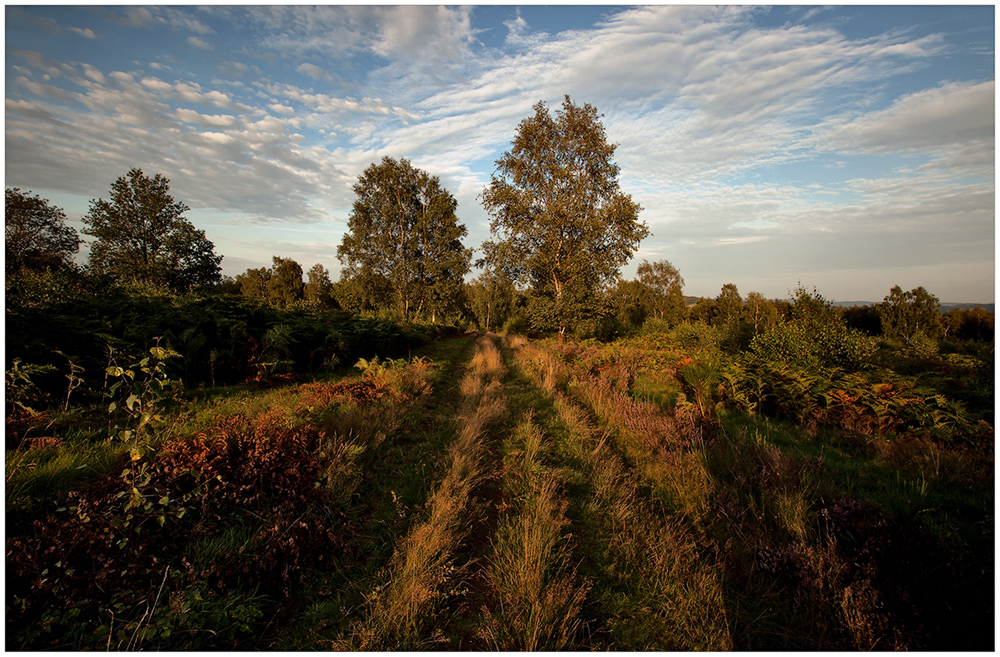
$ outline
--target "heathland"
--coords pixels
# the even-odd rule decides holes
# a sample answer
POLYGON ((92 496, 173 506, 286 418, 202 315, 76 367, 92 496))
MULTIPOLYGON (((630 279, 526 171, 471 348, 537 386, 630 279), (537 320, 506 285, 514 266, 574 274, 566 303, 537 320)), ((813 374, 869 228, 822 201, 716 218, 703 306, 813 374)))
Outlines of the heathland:
POLYGON ((114 295, 8 310, 8 350, 23 355, 7 372, 7 648, 12 649, 243 649, 722 650, 993 649, 993 341, 880 339, 846 329, 842 317, 807 293, 781 318, 746 342, 744 323, 685 321, 672 327, 655 320, 604 339, 484 332, 468 327, 410 324, 306 307, 280 309, 239 296, 192 294, 181 297, 114 295), (45 367, 29 364, 44 346, 64 360, 45 367))

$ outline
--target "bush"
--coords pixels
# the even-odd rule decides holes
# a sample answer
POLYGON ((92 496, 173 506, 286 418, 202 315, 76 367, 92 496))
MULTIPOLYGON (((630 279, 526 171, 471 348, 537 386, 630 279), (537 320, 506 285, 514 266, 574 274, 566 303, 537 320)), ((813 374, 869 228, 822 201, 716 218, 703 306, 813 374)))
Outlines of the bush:
POLYGON ((759 358, 771 361, 780 361, 806 368, 829 367, 841 367, 852 370, 866 366, 878 350, 878 342, 860 331, 848 328, 841 323, 828 323, 815 326, 805 322, 793 321, 779 324, 756 335, 750 342, 750 351, 759 358))
POLYGON ((719 342, 718 330, 700 321, 691 323, 687 322, 678 325, 670 330, 668 334, 670 341, 680 347, 689 349, 694 348, 716 348, 719 342))
POLYGON ((613 316, 604 316, 585 320, 581 322, 573 332, 573 337, 578 340, 584 340, 592 338, 602 342, 610 342, 621 336, 626 332, 626 328, 618 318, 613 316))
POLYGON ((507 319, 503 325, 502 332, 506 334, 527 335, 531 327, 530 323, 527 318, 522 315, 518 314, 507 319))
POLYGON ((70 295, 57 303, 20 307, 7 315, 7 371, 16 359, 42 368, 32 379, 42 396, 65 400, 68 368, 81 372, 82 386, 73 395, 74 401, 98 401, 103 394, 104 376, 111 349, 118 358, 127 359, 146 353, 155 343, 177 351, 183 358, 171 365, 169 376, 183 381, 186 387, 230 385, 250 381, 261 383, 271 379, 310 376, 365 357, 405 355, 412 348, 442 336, 447 327, 417 324, 403 328, 394 320, 362 319, 344 311, 302 306, 279 309, 264 302, 238 296, 194 293, 181 296, 130 295, 116 289, 104 295, 70 295))

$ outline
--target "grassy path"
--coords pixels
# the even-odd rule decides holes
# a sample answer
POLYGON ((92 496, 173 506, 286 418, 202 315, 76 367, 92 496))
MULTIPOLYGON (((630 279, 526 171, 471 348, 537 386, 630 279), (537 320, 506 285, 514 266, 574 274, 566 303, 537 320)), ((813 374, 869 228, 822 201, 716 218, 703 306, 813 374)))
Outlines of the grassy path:
MULTIPOLYGON (((33 529, 8 536, 8 633, 12 617, 31 631, 17 635, 16 647, 60 649, 98 648, 340 650, 702 650, 887 647, 890 626, 877 606, 895 592, 859 565, 893 566, 892 555, 939 548, 926 540, 913 550, 887 533, 891 527, 856 500, 847 499, 821 461, 783 451, 769 429, 705 425, 632 396, 630 371, 602 358, 596 368, 569 349, 488 334, 439 341, 411 361, 372 362, 363 374, 264 391, 236 390, 193 404, 164 431, 164 440, 122 475, 113 473, 72 495, 73 507, 51 510, 33 529)), ((33 501, 27 467, 15 463, 22 506, 33 501)))
POLYGON ((548 429, 558 439, 553 453, 573 498, 571 531, 580 538, 576 552, 580 573, 591 582, 585 609, 590 614, 586 647, 621 650, 724 650, 732 648, 722 596, 721 577, 712 561, 706 558, 683 517, 667 510, 657 499, 643 492, 650 485, 643 473, 630 467, 624 455, 630 451, 609 424, 607 414, 596 423, 591 411, 558 388, 558 367, 541 352, 515 339, 511 353, 522 376, 532 381, 556 414, 548 429))
POLYGON ((579 649, 679 650, 731 648, 719 575, 704 555, 682 516, 675 516, 643 492, 643 486, 609 439, 578 403, 534 376, 520 345, 498 348, 495 336, 482 336, 459 384, 455 437, 445 452, 444 465, 420 518, 395 544, 393 557, 367 594, 365 603, 333 646, 351 650, 445 648, 505 651, 579 649))
POLYGON ((483 475, 483 434, 505 411, 499 380, 503 373, 503 365, 491 338, 485 337, 479 340, 466 374, 460 380, 458 411, 455 421, 457 436, 448 449, 445 459, 446 470, 427 502, 425 519, 414 526, 398 545, 383 583, 376 586, 368 596, 363 615, 351 624, 349 632, 333 644, 336 648, 356 650, 391 649, 412 649, 445 641, 447 637, 438 629, 440 614, 446 611, 445 602, 459 590, 466 571, 458 561, 456 552, 467 536, 474 510, 472 492, 483 475))

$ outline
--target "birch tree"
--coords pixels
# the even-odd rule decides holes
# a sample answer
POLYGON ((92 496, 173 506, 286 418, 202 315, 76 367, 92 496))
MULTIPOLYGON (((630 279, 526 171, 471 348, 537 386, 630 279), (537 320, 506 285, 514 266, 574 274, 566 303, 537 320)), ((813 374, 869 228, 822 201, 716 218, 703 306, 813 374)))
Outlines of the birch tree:
POLYGON ((617 145, 609 143, 598 113, 591 105, 577 106, 567 96, 554 117, 543 101, 534 105, 534 113, 520 122, 511 149, 499 158, 490 184, 479 198, 491 218, 490 226, 493 239, 484 243, 485 260, 512 280, 529 284, 533 294, 528 310, 535 328, 557 330, 561 341, 569 328, 600 311, 600 292, 614 281, 621 266, 627 263, 643 238, 649 234, 648 228, 637 219, 642 208, 618 187, 619 168, 612 158, 617 145))
POLYGON ((408 160, 384 157, 380 164, 373 164, 365 170, 354 187, 356 198, 348 224, 349 232, 345 234, 337 253, 344 267, 343 275, 347 278, 363 275, 381 277, 388 281, 401 320, 408 321, 419 316, 434 299, 448 298, 451 288, 459 289, 471 261, 471 249, 464 248, 461 241, 467 234, 465 226, 459 223, 456 215, 457 203, 453 196, 442 187, 438 178, 412 166, 408 160))

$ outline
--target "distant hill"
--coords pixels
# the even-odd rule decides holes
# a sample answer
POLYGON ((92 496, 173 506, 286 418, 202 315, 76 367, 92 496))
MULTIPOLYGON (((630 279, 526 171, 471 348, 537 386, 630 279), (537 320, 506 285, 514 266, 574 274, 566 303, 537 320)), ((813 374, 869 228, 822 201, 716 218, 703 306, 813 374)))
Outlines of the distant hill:
MULTIPOLYGON (((995 312, 995 303, 969 303, 941 302, 941 309, 943 314, 954 308, 969 308, 980 307, 990 312, 995 312)), ((875 305, 881 302, 863 301, 832 301, 832 305, 841 307, 864 306, 875 305)), ((684 298, 687 306, 690 307, 694 305, 701 299, 706 297, 690 296, 685 296, 684 298)))
MULTIPOLYGON (((976 307, 980 307, 993 313, 995 308, 995 303, 967 303, 941 302, 941 309, 943 313, 955 308, 966 308, 970 309, 976 307)), ((874 305, 881 302, 861 301, 832 301, 833 305, 844 307, 861 306, 874 305)))

